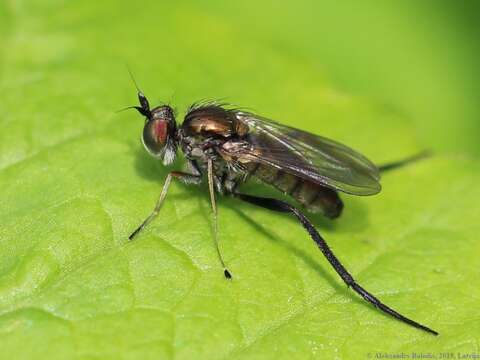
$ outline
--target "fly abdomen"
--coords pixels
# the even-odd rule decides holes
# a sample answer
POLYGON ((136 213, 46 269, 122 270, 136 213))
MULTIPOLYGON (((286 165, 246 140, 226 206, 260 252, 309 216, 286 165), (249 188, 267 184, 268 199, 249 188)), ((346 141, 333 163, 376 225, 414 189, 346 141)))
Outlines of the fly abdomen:
POLYGON ((319 212, 330 218, 335 218, 339 216, 343 208, 343 204, 336 191, 311 182, 270 166, 255 163, 248 166, 250 176, 254 176, 262 181, 273 186, 280 191, 293 198, 310 211, 315 212, 319 212))

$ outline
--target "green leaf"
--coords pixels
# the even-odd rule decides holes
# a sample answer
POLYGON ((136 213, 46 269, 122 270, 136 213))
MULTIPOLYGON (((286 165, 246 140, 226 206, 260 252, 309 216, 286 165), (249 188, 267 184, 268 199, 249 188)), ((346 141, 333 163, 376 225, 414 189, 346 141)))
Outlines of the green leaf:
MULTIPOLYGON (((156 359, 252 359, 363 358, 378 353, 478 353, 480 324, 476 310, 480 291, 475 281, 478 277, 480 172, 478 160, 465 156, 439 155, 384 176, 382 194, 369 198, 343 196, 346 208, 341 218, 332 222, 312 214, 311 218, 341 260, 362 285, 398 311, 441 332, 436 338, 384 316, 345 287, 304 231, 292 218, 252 207, 229 198, 219 198, 221 248, 234 279, 225 281, 213 244, 207 188, 173 185, 159 217, 132 243, 126 238, 152 209, 168 170, 145 153, 139 140, 143 122, 136 112, 113 113, 137 100, 124 63, 128 63, 151 102, 170 101, 178 107, 180 119, 187 104, 202 98, 223 98, 290 125, 331 137, 354 147, 379 163, 400 159, 426 147, 416 139, 416 125, 390 108, 340 90, 331 82, 315 57, 308 57, 255 30, 255 22, 268 17, 268 11, 261 7, 259 19, 250 13, 243 22, 237 7, 219 1, 154 4, 125 2, 65 2, 49 1, 11 2, 0 6, 0 41, 2 131, 0 135, 0 348, 9 358, 156 359)), ((269 190, 252 183, 247 190, 260 193, 269 190)))

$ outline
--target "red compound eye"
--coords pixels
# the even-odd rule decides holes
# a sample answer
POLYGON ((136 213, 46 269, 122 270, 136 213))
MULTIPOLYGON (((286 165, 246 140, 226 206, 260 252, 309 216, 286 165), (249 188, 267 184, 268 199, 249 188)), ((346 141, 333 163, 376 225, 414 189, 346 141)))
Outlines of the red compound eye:
POLYGON ((154 137, 158 143, 162 144, 166 141, 167 133, 167 122, 164 120, 154 120, 154 123, 152 128, 154 137))
POLYGON ((142 141, 147 151, 152 155, 163 160, 164 164, 168 164, 172 162, 175 157, 176 147, 176 137, 177 133, 174 114, 172 109, 169 106, 163 105, 150 110, 146 117, 142 137, 142 141))
POLYGON ((166 145, 168 137, 168 122, 163 119, 155 119, 147 122, 144 127, 143 136, 143 142, 149 151, 154 154, 158 154, 162 152, 165 145, 166 145))

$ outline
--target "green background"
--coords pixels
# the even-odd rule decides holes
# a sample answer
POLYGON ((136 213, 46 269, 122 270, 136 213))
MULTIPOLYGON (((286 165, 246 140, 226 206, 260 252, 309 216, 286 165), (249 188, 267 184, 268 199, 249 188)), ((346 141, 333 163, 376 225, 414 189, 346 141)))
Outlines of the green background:
MULTIPOLYGON (((209 1, 9 1, 0 2, 0 350, 1 358, 100 359, 289 359, 330 358, 360 359, 380 353, 479 353, 479 209, 480 189, 478 98, 478 2, 428 1, 209 1), (378 163, 399 159, 424 149, 433 149, 436 156, 384 176, 382 194, 369 198, 343 196, 346 206, 342 218, 332 222, 312 214, 312 220, 359 282, 397 310, 441 332, 439 337, 428 335, 382 315, 347 289, 293 219, 223 198, 219 201, 221 245, 234 281, 225 281, 213 246, 206 189, 174 184, 159 218, 132 243, 126 237, 152 209, 168 170, 146 154, 139 141, 143 120, 134 112, 115 114, 115 110, 136 103, 135 90, 125 67, 128 63, 151 103, 165 101, 176 105, 180 119, 189 103, 202 98, 222 98, 293 126, 331 137, 354 147, 378 163)), ((272 191, 253 184, 248 190, 260 193, 272 191)))

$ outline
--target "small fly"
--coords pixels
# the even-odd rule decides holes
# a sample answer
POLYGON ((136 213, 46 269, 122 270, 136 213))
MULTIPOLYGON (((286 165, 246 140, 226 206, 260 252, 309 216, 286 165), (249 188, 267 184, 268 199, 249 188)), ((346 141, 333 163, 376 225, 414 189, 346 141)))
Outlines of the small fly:
POLYGON ((233 277, 226 266, 218 245, 216 194, 229 195, 254 205, 274 211, 291 214, 297 219, 344 282, 364 299, 383 312, 405 323, 435 335, 439 333, 430 328, 404 316, 383 303, 359 284, 342 264, 306 216, 297 208, 282 200, 249 195, 238 191, 238 186, 255 177, 293 198, 308 211, 320 213, 331 219, 339 217, 344 207, 338 192, 356 195, 373 195, 380 192, 380 172, 401 166, 419 157, 378 167, 365 157, 352 149, 335 141, 278 123, 258 115, 215 102, 199 102, 189 108, 182 124, 177 126, 173 109, 168 104, 151 108, 147 99, 137 86, 139 106, 130 106, 146 118, 141 139, 146 150, 165 165, 172 164, 180 147, 187 161, 185 171, 172 171, 167 176, 154 210, 129 237, 130 241, 158 215, 172 180, 176 179, 186 184, 201 184, 205 173, 207 179, 213 216, 214 238, 217 253, 227 279, 233 277))

